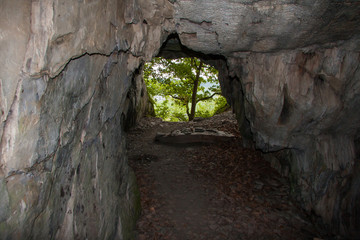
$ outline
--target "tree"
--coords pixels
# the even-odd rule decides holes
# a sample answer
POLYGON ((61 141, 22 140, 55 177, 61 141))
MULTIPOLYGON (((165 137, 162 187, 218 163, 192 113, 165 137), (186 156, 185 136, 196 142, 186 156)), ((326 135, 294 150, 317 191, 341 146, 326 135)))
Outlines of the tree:
POLYGON ((178 104, 185 107, 189 122, 195 118, 196 107, 197 103, 213 98, 216 94, 220 94, 220 88, 217 77, 218 72, 215 68, 209 65, 205 64, 202 60, 195 58, 168 59, 160 58, 154 58, 152 61, 145 65, 144 74, 144 79, 147 85, 149 94, 154 98, 158 96, 165 98, 169 96, 178 104))

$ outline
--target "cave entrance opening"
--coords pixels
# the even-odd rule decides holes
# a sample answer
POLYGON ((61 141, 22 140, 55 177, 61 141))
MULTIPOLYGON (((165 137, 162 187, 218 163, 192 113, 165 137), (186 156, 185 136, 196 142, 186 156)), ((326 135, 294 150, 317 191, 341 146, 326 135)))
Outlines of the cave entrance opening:
POLYGON ((226 99, 222 94, 221 87, 219 82, 217 66, 219 61, 223 61, 223 59, 217 56, 208 56, 191 50, 182 45, 177 35, 171 35, 160 50, 159 55, 149 62, 145 63, 143 74, 144 80, 146 84, 150 102, 153 106, 151 115, 162 118, 165 121, 175 122, 182 121, 191 121, 195 119, 207 118, 219 113, 223 112, 229 109, 229 105, 226 99))
MULTIPOLYGON (((294 205, 290 201, 289 195, 290 187, 286 179, 280 176, 263 157, 262 153, 251 148, 244 148, 242 144, 243 133, 240 134, 238 123, 231 111, 227 111, 214 117, 197 121, 167 122, 157 118, 147 118, 141 119, 137 127, 128 132, 128 150, 129 164, 134 170, 140 192, 142 213, 137 223, 138 239, 151 239, 155 236, 159 239, 259 239, 267 238, 278 239, 292 239, 295 235, 300 239, 311 239, 317 235, 309 219, 294 205), (208 128, 229 132, 235 135, 228 141, 216 140, 210 143, 202 144, 195 144, 189 136, 194 133, 199 133, 208 128), (181 141, 189 138, 191 142, 167 142, 160 144, 155 141, 157 136, 163 136, 164 133, 171 137, 178 133, 181 141)), ((238 79, 231 79, 228 72, 226 61, 223 57, 207 55, 192 51, 181 45, 177 36, 169 38, 161 49, 158 56, 167 59, 176 59, 184 57, 195 57, 217 68, 219 72, 219 79, 222 91, 236 91, 231 88, 236 84, 241 84, 238 79)), ((245 119, 241 91, 236 95, 241 100, 231 104, 241 116, 245 119)), ((250 126, 242 123, 242 127, 250 126)), ((235 89, 241 89, 238 85, 235 89)))

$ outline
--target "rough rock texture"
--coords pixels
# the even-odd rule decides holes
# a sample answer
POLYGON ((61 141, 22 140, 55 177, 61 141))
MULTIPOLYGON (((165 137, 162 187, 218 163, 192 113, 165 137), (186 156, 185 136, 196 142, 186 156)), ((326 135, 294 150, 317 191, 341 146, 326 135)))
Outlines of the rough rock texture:
POLYGON ((124 130, 131 126, 146 109, 146 92, 141 79, 141 64, 158 53, 168 35, 177 33, 183 45, 193 50, 212 55, 214 63, 219 69, 223 91, 237 114, 244 138, 256 140, 256 146, 266 152, 274 152, 269 157, 275 167, 291 179, 294 193, 306 208, 321 216, 333 231, 351 237, 359 235, 360 216, 359 175, 360 123, 359 51, 360 5, 358 1, 341 1, 329 0, 307 1, 281 0, 272 1, 246 0, 202 0, 198 1, 178 0, 99 0, 87 1, 43 0, 32 1, 20 0, 2 0, 0 11, 0 136, 0 234, 5 238, 63 239, 106 238, 126 239, 130 237, 132 224, 138 210, 135 183, 124 153, 124 130))
POLYGON ((338 232, 355 237, 359 235, 359 216, 360 197, 358 176, 359 156, 356 156, 354 140, 358 138, 358 132, 360 120, 360 112, 358 106, 360 102, 360 70, 359 66, 360 52, 351 43, 336 47, 325 49, 308 49, 265 54, 252 53, 241 59, 229 59, 230 65, 234 67, 232 74, 242 79, 241 87, 244 93, 244 105, 247 118, 250 122, 256 146, 266 152, 281 151, 268 156, 274 166, 283 174, 290 177, 293 186, 292 192, 302 203, 307 210, 313 210, 316 214, 321 216, 326 223, 331 224, 331 231, 338 232))
POLYGON ((195 128, 190 128, 178 129, 173 131, 169 133, 157 132, 155 137, 155 141, 160 143, 180 145, 185 144, 183 145, 192 144, 198 144, 217 143, 234 141, 236 136, 214 129, 206 129, 199 127, 195 128))
POLYGON ((148 2, 144 1, 46 1, 1 1, 0 18, 0 50, 1 54, 0 87, 1 128, 0 161, 1 170, 0 179, 0 239, 131 239, 134 222, 140 210, 139 197, 134 175, 127 165, 124 130, 140 117, 147 107, 147 93, 141 77, 142 58, 151 58, 157 52, 169 29, 166 17, 173 15, 167 1, 148 2), (140 8, 140 3, 147 7, 140 8))
MULTIPOLYGON (((359 236, 360 217, 359 164, 359 144, 360 112, 358 106, 360 102, 360 63, 359 18, 360 4, 354 1, 300 1, 178 1, 175 17, 178 34, 182 43, 193 50, 226 56, 228 68, 220 67, 220 79, 224 94, 232 104, 237 115, 244 137, 255 141, 257 147, 268 153, 267 157, 280 172, 289 177, 292 184, 292 194, 302 202, 304 208, 320 216, 329 226, 329 232, 340 233, 349 238, 359 236)), ((252 142, 244 140, 245 145, 252 142)))
POLYGON ((213 54, 223 54, 228 55, 235 52, 246 51, 264 52, 298 48, 317 43, 326 43, 350 38, 360 30, 359 22, 360 18, 359 14, 360 8, 358 1, 313 0, 309 1, 283 0, 268 1, 258 0, 201 0, 195 1, 177 0, 175 19, 178 34, 183 44, 195 50, 213 54))

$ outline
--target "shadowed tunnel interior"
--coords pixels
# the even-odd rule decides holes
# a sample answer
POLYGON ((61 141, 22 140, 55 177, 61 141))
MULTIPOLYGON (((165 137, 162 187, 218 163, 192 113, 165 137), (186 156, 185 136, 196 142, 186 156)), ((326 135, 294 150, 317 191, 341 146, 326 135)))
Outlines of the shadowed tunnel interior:
MULTIPOLYGON (((356 1, 255 1, 203 0, 199 1, 141 0, 48 1, 2 0, 0 11, 0 200, 0 237, 7 239, 133 239, 136 220, 140 213, 139 191, 134 173, 128 165, 126 149, 126 130, 138 123, 149 107, 146 90, 141 72, 143 64, 159 54, 180 57, 182 53, 198 54, 218 69, 222 92, 232 107, 242 140, 241 147, 256 147, 270 166, 289 182, 289 193, 304 212, 320 218, 327 233, 338 238, 355 239, 359 236, 360 210, 359 175, 360 70, 359 65, 360 47, 360 4, 356 1), (167 47, 160 49, 167 40, 167 47)), ((261 186, 253 180, 252 186, 261 186)))
MULTIPOLYGON (((136 228, 136 239, 158 238, 163 239, 183 239, 187 238, 202 239, 255 239, 259 238, 290 239, 295 236, 299 239, 310 239, 314 238, 331 239, 336 238, 334 234, 315 212, 299 212, 300 205, 296 198, 296 190, 289 175, 292 167, 289 161, 291 149, 270 152, 268 148, 255 152, 249 121, 246 116, 244 102, 237 102, 237 122, 243 123, 242 127, 231 121, 235 120, 230 112, 225 113, 203 122, 175 123, 167 123, 155 118, 145 118, 134 128, 130 130, 128 153, 131 165, 135 170, 142 198, 142 213, 136 228), (217 144, 194 145, 187 130, 212 128, 216 131, 223 130, 242 137, 234 139, 231 143, 221 143, 221 139, 213 141, 217 144), (161 140, 166 146, 161 146, 158 141, 167 131, 172 138, 161 140), (185 140, 176 140, 175 136, 179 131, 188 136, 185 140), (270 226, 269 223, 287 222, 286 227, 284 225, 270 226), (214 196, 218 193, 229 198, 224 202, 223 197, 214 196), (255 226, 258 230, 255 234, 251 226, 255 226), (244 207, 250 214, 242 213, 244 207), (214 172, 214 165, 217 165, 217 172, 214 172), (229 152, 233 152, 233 156, 229 157, 229 152), (253 192, 254 188, 262 192, 253 192), (234 174, 234 163, 237 174, 234 174), (246 221, 245 227, 240 225, 246 221), (200 184, 203 188, 195 187, 200 184), (250 187, 246 188, 250 180, 250 187), (237 184, 237 188, 231 184, 237 184), (295 219, 301 219, 298 223, 295 219), (284 176, 279 177, 278 173, 284 176)), ((230 78, 225 56, 208 55, 193 51, 182 45, 178 36, 174 34, 169 36, 160 50, 158 56, 173 59, 181 57, 197 57, 219 69, 219 77, 223 92, 228 94, 229 103, 235 96, 227 92, 229 82, 239 88, 236 96, 242 100, 244 92, 239 78, 230 78), (235 85, 235 81, 240 85, 235 85)), ((286 125, 295 110, 296 105, 288 94, 286 84, 282 92, 283 102, 277 125, 286 125)))

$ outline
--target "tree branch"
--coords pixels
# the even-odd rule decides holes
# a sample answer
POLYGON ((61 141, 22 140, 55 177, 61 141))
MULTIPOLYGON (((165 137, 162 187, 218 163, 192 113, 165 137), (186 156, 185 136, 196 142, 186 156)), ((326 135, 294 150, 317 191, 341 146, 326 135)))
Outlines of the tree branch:
POLYGON ((216 95, 221 95, 221 93, 216 92, 211 95, 207 97, 201 98, 196 100, 196 103, 198 103, 198 102, 210 99, 216 95))

